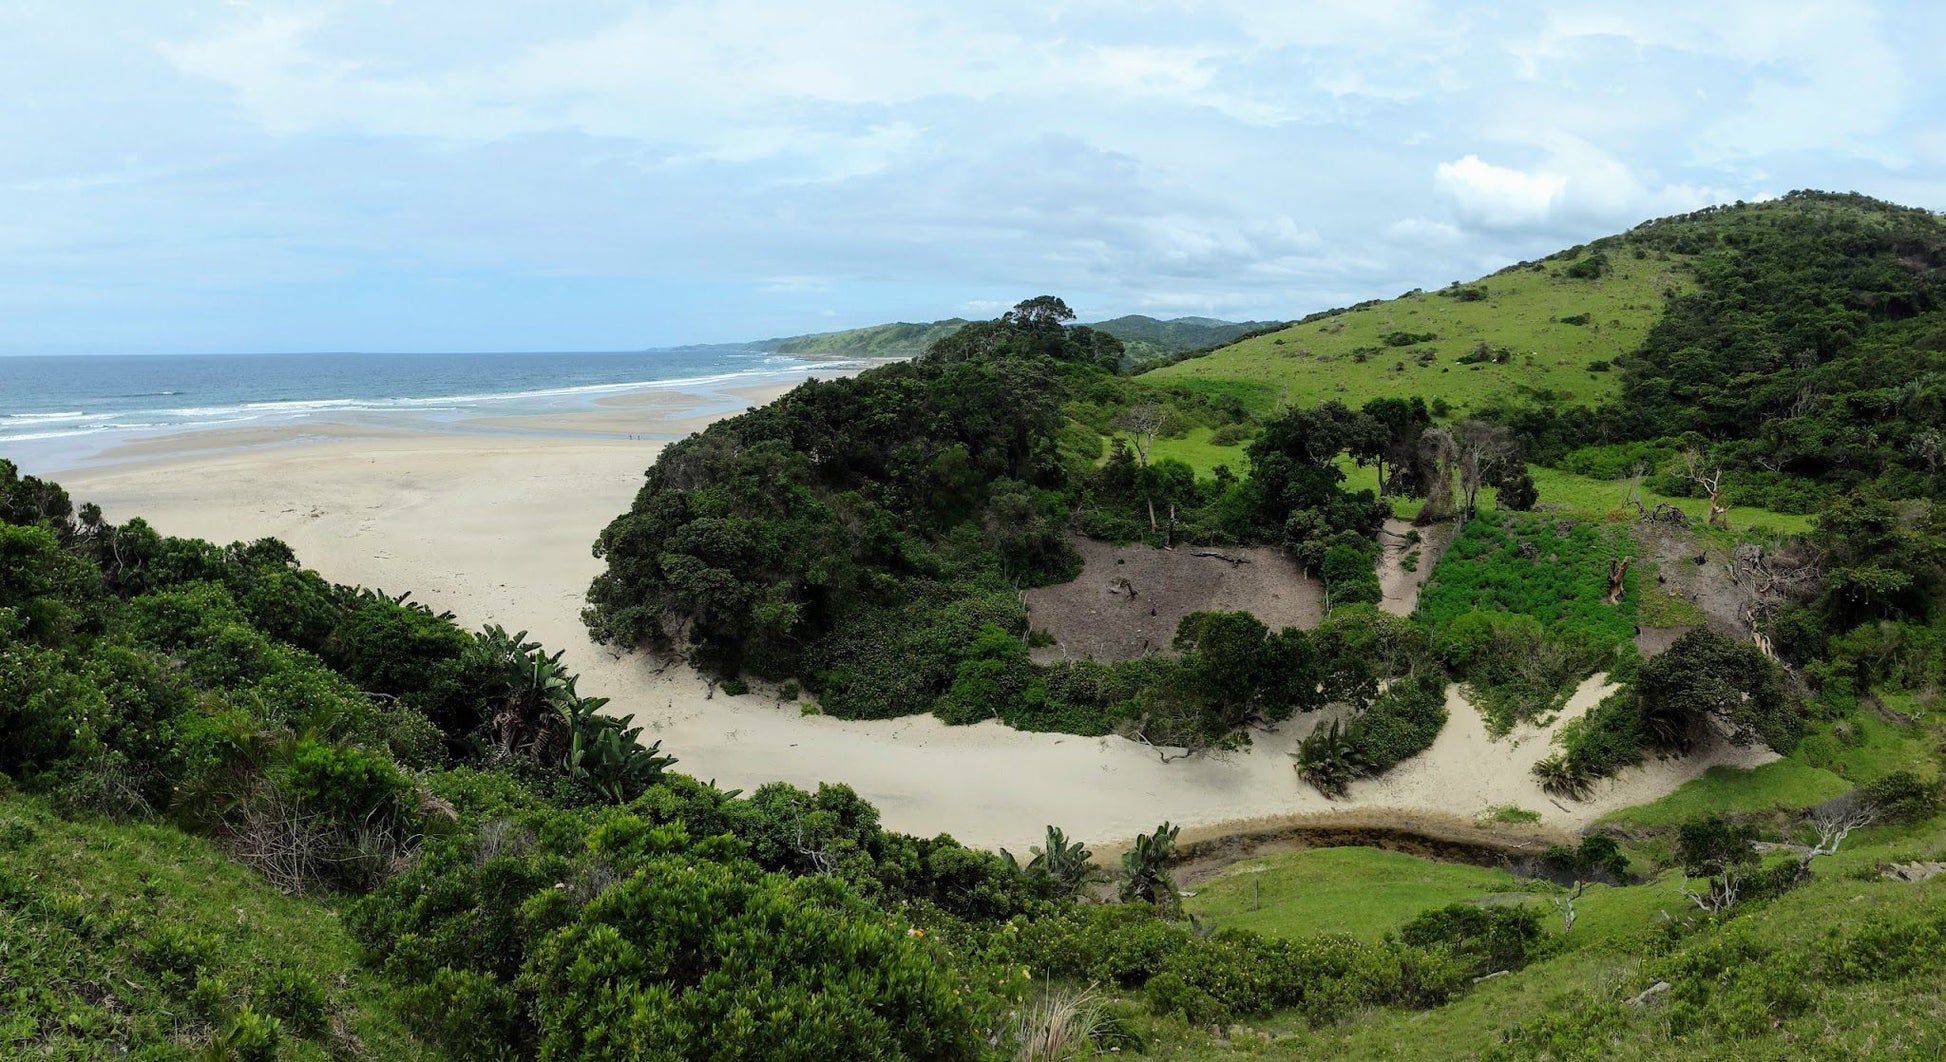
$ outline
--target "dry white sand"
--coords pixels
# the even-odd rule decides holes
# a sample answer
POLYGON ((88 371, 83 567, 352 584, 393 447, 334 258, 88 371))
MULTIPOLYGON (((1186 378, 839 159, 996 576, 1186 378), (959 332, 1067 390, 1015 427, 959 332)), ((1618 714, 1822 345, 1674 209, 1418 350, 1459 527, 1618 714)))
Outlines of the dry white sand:
MULTIPOLYGON (((1717 763, 1755 764, 1765 756, 1747 749, 1652 764, 1605 784, 1587 803, 1555 802, 1538 789, 1529 771, 1548 746, 1538 731, 1489 740, 1476 711, 1454 695, 1451 720, 1432 748, 1382 779, 1355 784, 1348 800, 1329 802, 1295 777, 1291 755, 1316 716, 1258 736, 1249 752, 1161 764, 1155 751, 1127 741, 1015 732, 994 723, 950 729, 928 715, 878 722, 841 722, 755 695, 710 697, 696 673, 618 654, 590 642, 578 618, 583 591, 600 568, 588 549, 600 527, 627 508, 657 448, 652 443, 556 437, 368 434, 310 430, 315 441, 252 440, 246 449, 215 454, 193 437, 145 448, 129 463, 59 476, 78 498, 97 501, 114 521, 140 515, 164 532, 224 541, 275 535, 329 579, 404 591, 474 627, 492 623, 530 632, 583 672, 582 692, 612 697, 612 711, 631 713, 692 775, 746 790, 767 781, 848 783, 880 808, 886 826, 919 834, 949 833, 967 843, 1023 848, 1050 822, 1094 843, 1120 841, 1165 819, 1196 827, 1354 808, 1471 815, 1491 805, 1512 803, 1541 813, 1547 825, 1578 828, 1610 810, 1654 798, 1717 763)), ((645 406, 633 431, 667 437, 690 429, 645 406)), ((1601 693, 1592 680, 1564 716, 1584 711, 1601 693)))

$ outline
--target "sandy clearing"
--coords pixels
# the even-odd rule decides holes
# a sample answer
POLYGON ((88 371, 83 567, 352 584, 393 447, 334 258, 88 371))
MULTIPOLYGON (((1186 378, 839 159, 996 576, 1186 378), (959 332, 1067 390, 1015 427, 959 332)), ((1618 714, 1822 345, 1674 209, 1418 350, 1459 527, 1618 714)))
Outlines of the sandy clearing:
MULTIPOLYGON (((1550 828, 1577 829, 1613 809, 1654 798, 1717 763, 1753 764, 1766 755, 1742 749, 1649 765, 1603 785, 1588 803, 1556 803, 1534 785, 1528 769, 1547 751, 1538 731, 1520 740, 1492 741, 1475 711, 1451 692, 1452 719, 1433 747, 1381 779, 1354 784, 1349 800, 1327 801, 1295 777, 1290 753, 1326 712, 1259 735, 1248 752, 1163 764, 1151 749, 1117 739, 1019 733, 993 723, 950 729, 929 716, 856 723, 809 715, 757 696, 711 698, 695 673, 617 654, 589 642, 578 619, 583 590, 599 567, 588 546, 601 526, 627 507, 656 448, 650 443, 552 437, 419 435, 274 445, 212 456, 185 439, 183 456, 60 476, 77 497, 99 502, 112 520, 141 514, 164 532, 225 541, 271 535, 286 540, 306 563, 333 579, 407 591, 473 627, 496 622, 565 650, 587 693, 611 697, 614 711, 630 713, 696 776, 746 790, 767 781, 847 782, 880 807, 885 825, 918 834, 949 833, 969 843, 1024 848, 1051 822, 1095 844, 1125 839, 1165 819, 1195 827, 1365 808, 1469 816, 1493 804, 1512 803, 1538 811, 1550 828)), ((666 433, 668 424, 645 417, 642 434, 666 433)))
POLYGON ((1045 663, 1067 660, 1119 661, 1168 652, 1182 618, 1196 611, 1248 611, 1272 629, 1315 627, 1322 618, 1323 585, 1306 575, 1278 549, 1228 547, 1218 550, 1184 545, 1168 551, 1140 544, 1124 546, 1077 536, 1072 540, 1085 565, 1079 577, 1067 583, 1029 590, 1024 594, 1031 626, 1052 634, 1056 643, 1035 650, 1033 659, 1045 663))

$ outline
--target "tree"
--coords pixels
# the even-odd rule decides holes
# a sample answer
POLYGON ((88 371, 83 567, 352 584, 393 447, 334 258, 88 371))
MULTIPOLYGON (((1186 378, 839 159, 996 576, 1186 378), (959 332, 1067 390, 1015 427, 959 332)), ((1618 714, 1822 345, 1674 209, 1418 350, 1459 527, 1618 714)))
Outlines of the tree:
POLYGON ((1115 418, 1114 426, 1119 430, 1128 432, 1134 440, 1135 450, 1140 464, 1146 467, 1149 462, 1149 453, 1155 438, 1167 422, 1169 415, 1167 408, 1155 402, 1145 402, 1128 408, 1115 418))
POLYGON ((1414 522, 1423 526, 1451 519, 1455 511, 1453 475, 1458 449, 1453 433, 1444 428, 1430 426, 1422 433, 1419 444, 1418 463, 1422 476, 1424 502, 1414 522))
POLYGON ((1522 468, 1516 471, 1510 468, 1496 484, 1498 506, 1503 510, 1519 512, 1531 511, 1538 500, 1537 488, 1531 476, 1522 468))
POLYGON ((1270 652, 1270 633, 1263 623, 1248 612, 1194 612, 1181 620, 1172 646, 1182 653, 1189 683, 1212 703, 1213 708, 1229 727, 1241 724, 1253 714, 1259 697, 1274 676, 1275 663, 1270 652))
POLYGON ((1710 467, 1700 450, 1691 447, 1682 454, 1683 465, 1682 478, 1701 491, 1708 500, 1708 511, 1707 522, 1709 526, 1727 529, 1727 509, 1721 501, 1723 471, 1720 466, 1710 467))
POLYGON ((1074 320, 1077 315, 1059 298, 1048 294, 1024 300, 1002 315, 1001 322, 1039 331, 1059 330, 1066 322, 1074 320))
POLYGON ((1379 398, 1367 402, 1359 411, 1371 423, 1372 431, 1357 441, 1364 449, 1355 451, 1355 455, 1376 465, 1380 483, 1380 496, 1416 496, 1423 493, 1423 474, 1419 466, 1420 440, 1425 431, 1432 426, 1431 416, 1423 399, 1415 397, 1409 400, 1398 398, 1379 398))
POLYGON ((1759 856, 1754 846, 1756 832, 1753 826, 1733 823, 1720 815, 1711 815, 1684 822, 1679 829, 1676 859, 1687 878, 1709 878, 1707 888, 1702 892, 1693 892, 1685 884, 1682 893, 1706 913, 1718 914, 1735 905, 1741 896, 1746 878, 1759 864, 1759 856))
POLYGON ((1795 742, 1800 720, 1780 667, 1750 643, 1729 639, 1703 626, 1687 632, 1668 650, 1641 665, 1637 683, 1638 705, 1644 733, 1664 748, 1687 750, 1712 722, 1732 741, 1741 745, 1758 738, 1777 751, 1788 751, 1795 742))
POLYGON ((1453 448, 1453 466, 1457 473, 1462 501, 1461 520, 1471 519, 1475 515, 1477 494, 1482 487, 1497 482, 1505 469, 1519 466, 1519 449, 1511 433, 1503 427, 1484 420, 1468 419, 1458 424, 1452 434, 1453 448))

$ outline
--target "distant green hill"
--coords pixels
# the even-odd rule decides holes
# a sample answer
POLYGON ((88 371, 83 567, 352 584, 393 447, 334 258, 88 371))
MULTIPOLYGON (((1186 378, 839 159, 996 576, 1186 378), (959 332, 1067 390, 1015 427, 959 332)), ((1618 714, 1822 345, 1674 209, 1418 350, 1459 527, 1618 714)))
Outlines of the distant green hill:
POLYGON ((1145 378, 1158 382, 1177 381, 1206 393, 1235 395, 1255 409, 1267 409, 1280 401, 1305 406, 1334 399, 1355 407, 1380 396, 1444 400, 1458 413, 1518 397, 1554 394, 1593 404, 1618 391, 1620 374, 1609 371, 1612 361, 1638 349, 1671 295, 1695 288, 1686 256, 1663 251, 1609 254, 1607 270, 1594 278, 1576 278, 1569 273, 1585 256, 1579 248, 1541 261, 1516 265, 1475 281, 1313 315, 1282 330, 1256 336, 1214 352, 1152 370, 1145 378))
POLYGON ((892 323, 840 331, 771 339, 748 345, 782 354, 806 356, 879 357, 910 357, 922 353, 936 342, 958 331, 967 321, 958 317, 929 323, 892 323))
MULTIPOLYGON (((803 357, 895 358, 916 356, 968 323, 965 319, 951 318, 927 323, 892 323, 824 333, 819 333, 716 346, 758 350, 803 357)), ((1235 341, 1255 331, 1276 326, 1276 322, 1232 322, 1204 317, 1186 317, 1166 320, 1140 315, 1128 315, 1088 326, 1121 339, 1127 349, 1125 365, 1134 366, 1179 353, 1210 348, 1235 341)))
POLYGON ((1137 366, 1179 353, 1212 348, 1235 342, 1253 333, 1280 326, 1281 322, 1233 322, 1205 317, 1186 317, 1164 320, 1142 315, 1127 315, 1088 325, 1122 340, 1126 350, 1124 361, 1125 366, 1137 366))

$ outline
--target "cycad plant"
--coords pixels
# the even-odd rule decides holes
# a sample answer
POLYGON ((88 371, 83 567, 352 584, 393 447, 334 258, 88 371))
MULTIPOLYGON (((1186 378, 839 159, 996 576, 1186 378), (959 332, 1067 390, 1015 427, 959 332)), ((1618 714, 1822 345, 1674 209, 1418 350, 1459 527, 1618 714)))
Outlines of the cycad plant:
POLYGON ((1594 779, 1581 761, 1571 753, 1557 752, 1535 763, 1533 771, 1543 789, 1551 794, 1578 800, 1583 799, 1593 791, 1594 779))
POLYGON ((1174 858, 1179 827, 1164 821, 1152 834, 1139 836, 1122 858, 1120 897, 1125 902, 1146 901, 1167 912, 1173 912, 1179 905, 1179 895, 1168 865, 1174 858))
POLYGON ((1336 798, 1346 795, 1350 781, 1365 775, 1367 766, 1361 747, 1358 721, 1343 725, 1336 719, 1326 727, 1317 728, 1300 742, 1296 768, 1300 776, 1327 797, 1336 798))
POLYGON ((1010 868, 1042 884, 1052 894, 1061 898, 1072 898, 1102 876, 1100 868, 1093 862, 1092 853, 1083 842, 1069 840, 1060 828, 1050 825, 1046 827, 1045 845, 1031 848, 1032 859, 1023 867, 1012 854, 1003 848, 1000 854, 1010 868))

